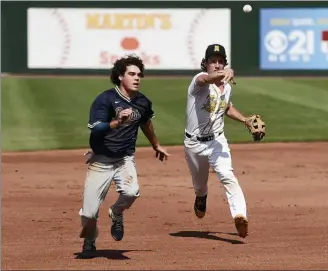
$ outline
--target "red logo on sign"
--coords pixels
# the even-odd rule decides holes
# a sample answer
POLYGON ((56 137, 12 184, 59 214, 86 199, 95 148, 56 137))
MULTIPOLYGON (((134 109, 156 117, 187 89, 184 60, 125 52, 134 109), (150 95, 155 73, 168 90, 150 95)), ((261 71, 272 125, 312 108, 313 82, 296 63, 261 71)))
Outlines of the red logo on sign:
POLYGON ((123 49, 128 50, 136 50, 139 46, 139 42, 136 38, 132 37, 126 37, 121 41, 121 45, 123 49))

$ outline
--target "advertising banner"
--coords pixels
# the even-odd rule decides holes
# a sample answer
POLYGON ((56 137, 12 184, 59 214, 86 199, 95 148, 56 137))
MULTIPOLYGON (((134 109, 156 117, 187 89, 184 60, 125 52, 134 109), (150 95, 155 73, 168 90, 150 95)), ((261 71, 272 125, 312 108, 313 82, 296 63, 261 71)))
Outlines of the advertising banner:
POLYGON ((133 9, 63 8, 54 9, 50 8, 28 8, 28 24, 27 28, 28 40, 28 68, 95 69, 110 69, 115 60, 127 54, 135 54, 143 59, 146 69, 157 70, 189 70, 200 69, 200 63, 205 53, 206 47, 213 43, 219 43, 226 47, 229 65, 231 62, 230 54, 231 50, 230 41, 230 9, 133 9))
POLYGON ((261 9, 260 14, 260 68, 263 70, 328 70, 328 8, 295 8, 291 9, 287 8, 285 9, 261 9))

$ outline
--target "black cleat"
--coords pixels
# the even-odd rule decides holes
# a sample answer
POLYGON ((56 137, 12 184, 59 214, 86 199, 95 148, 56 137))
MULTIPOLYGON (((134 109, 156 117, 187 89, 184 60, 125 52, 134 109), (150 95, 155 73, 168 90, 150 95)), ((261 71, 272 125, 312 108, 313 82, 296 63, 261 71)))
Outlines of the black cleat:
POLYGON ((123 216, 123 214, 119 215, 114 214, 110 208, 109 215, 109 217, 112 219, 111 234, 114 240, 119 241, 120 241, 123 239, 124 233, 123 216))
POLYGON ((83 247, 82 248, 82 253, 77 257, 80 259, 86 259, 95 257, 96 250, 95 241, 90 240, 86 239, 84 239, 83 247))
POLYGON ((206 207, 207 195, 206 195, 202 197, 199 197, 197 195, 194 203, 194 209, 195 215, 199 218, 203 218, 205 215, 206 211, 206 207))

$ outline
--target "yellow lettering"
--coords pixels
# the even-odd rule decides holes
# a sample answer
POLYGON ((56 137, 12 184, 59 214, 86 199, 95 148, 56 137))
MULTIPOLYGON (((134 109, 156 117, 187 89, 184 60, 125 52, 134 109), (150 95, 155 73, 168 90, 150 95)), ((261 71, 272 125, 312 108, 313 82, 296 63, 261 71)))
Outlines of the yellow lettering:
POLYGON ((153 15, 137 15, 137 21, 136 28, 139 29, 150 29, 155 28, 155 27, 154 23, 155 19, 153 15))
POLYGON ((125 25, 124 23, 125 29, 133 29, 133 22, 135 15, 133 14, 126 14, 125 17, 126 21, 125 19, 125 25))
POLYGON ((274 18, 270 20, 270 25, 275 26, 286 25, 290 25, 290 21, 288 19, 284 19, 274 18))
POLYGON ((100 28, 107 29, 112 27, 112 23, 111 20, 112 18, 110 14, 105 14, 104 16, 103 14, 102 21, 102 22, 100 26, 98 27, 100 28))
POLYGON ((99 28, 99 19, 100 15, 98 14, 88 14, 86 15, 87 19, 87 28, 99 28))
POLYGON ((328 24, 328 18, 321 18, 317 19, 317 24, 321 25, 328 24))
POLYGON ((124 22, 125 22, 126 16, 127 15, 121 14, 115 14, 114 19, 114 23, 111 28, 116 29, 126 29, 124 22))
POLYGON ((146 21, 146 16, 144 15, 140 15, 142 14, 136 16, 136 28, 139 29, 143 29, 147 28, 146 21))
POLYGON ((148 29, 154 29, 156 28, 155 21, 156 19, 154 15, 148 15, 146 18, 146 24, 148 29))
POLYGON ((171 27, 170 15, 162 15, 161 18, 161 29, 170 29, 171 27))
POLYGON ((164 14, 86 14, 86 27, 92 29, 115 29, 119 30, 128 29, 155 29, 157 28, 166 30, 171 28, 170 15, 164 14))

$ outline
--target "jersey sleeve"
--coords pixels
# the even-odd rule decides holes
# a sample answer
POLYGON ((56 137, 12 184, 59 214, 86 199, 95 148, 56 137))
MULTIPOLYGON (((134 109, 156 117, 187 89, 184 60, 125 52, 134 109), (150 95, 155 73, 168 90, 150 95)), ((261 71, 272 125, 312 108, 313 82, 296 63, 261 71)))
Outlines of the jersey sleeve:
POLYGON ((197 95, 202 89, 206 89, 207 87, 207 85, 201 86, 200 86, 196 84, 196 80, 199 76, 205 74, 209 74, 205 72, 201 72, 197 74, 196 74, 192 80, 190 85, 188 89, 188 93, 193 96, 197 95))
POLYGON ((103 95, 99 95, 94 101, 91 106, 89 116, 89 120, 88 127, 89 129, 93 129, 96 125, 102 122, 106 122, 110 121, 110 113, 111 105, 109 100, 107 96, 103 95))
POLYGON ((148 101, 148 105, 146 110, 145 111, 144 116, 143 116, 141 121, 142 123, 146 123, 155 116, 155 114, 152 107, 152 102, 150 101, 148 101))

